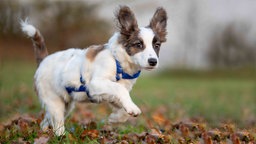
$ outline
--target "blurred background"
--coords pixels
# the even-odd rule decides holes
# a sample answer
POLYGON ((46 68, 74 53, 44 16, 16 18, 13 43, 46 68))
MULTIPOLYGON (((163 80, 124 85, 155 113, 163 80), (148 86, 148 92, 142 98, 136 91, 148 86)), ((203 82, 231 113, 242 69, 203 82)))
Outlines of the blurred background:
MULTIPOLYGON (((16 115, 28 113, 37 114, 40 110, 38 99, 33 89, 33 77, 36 67, 31 41, 23 35, 20 29, 19 21, 28 17, 30 22, 40 30, 44 37, 50 53, 72 47, 83 48, 93 44, 104 44, 117 28, 114 13, 119 5, 129 5, 134 12, 140 26, 147 26, 157 7, 161 6, 166 9, 169 17, 167 42, 162 45, 160 53, 160 68, 153 72, 147 73, 139 79, 131 94, 136 103, 142 108, 144 116, 137 118, 143 121, 143 117, 150 117, 154 114, 159 114, 173 121, 191 118, 204 120, 213 125, 223 122, 231 121, 242 127, 247 127, 255 124, 256 120, 256 23, 255 15, 256 11, 256 1, 248 0, 164 0, 159 1, 155 0, 147 1, 143 0, 131 1, 110 0, 106 1, 94 0, 78 0, 74 1, 60 0, 0 0, 0 121, 5 121, 16 115)), ((95 111, 97 107, 92 106, 95 111)))

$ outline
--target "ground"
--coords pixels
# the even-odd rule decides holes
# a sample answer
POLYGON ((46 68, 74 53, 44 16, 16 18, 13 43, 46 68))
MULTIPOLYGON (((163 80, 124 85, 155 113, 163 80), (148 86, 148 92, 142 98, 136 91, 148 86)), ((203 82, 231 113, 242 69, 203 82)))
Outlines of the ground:
POLYGON ((55 136, 51 130, 45 133, 40 130, 39 125, 44 113, 40 108, 40 104, 36 95, 33 89, 33 74, 36 68, 35 63, 21 60, 12 61, 8 60, 0 63, 0 132, 0 143, 58 143, 62 142, 71 143, 157 143, 238 143, 254 143, 256 138, 255 113, 256 115, 255 98, 256 92, 255 69, 248 68, 242 69, 201 71, 183 70, 165 70, 162 72, 150 75, 144 74, 139 78, 131 93, 132 97, 137 105, 142 109, 142 114, 136 118, 132 118, 124 124, 114 125, 108 125, 106 122, 107 117, 110 113, 110 109, 104 104, 78 104, 76 109, 66 121, 66 135, 61 137, 55 136))

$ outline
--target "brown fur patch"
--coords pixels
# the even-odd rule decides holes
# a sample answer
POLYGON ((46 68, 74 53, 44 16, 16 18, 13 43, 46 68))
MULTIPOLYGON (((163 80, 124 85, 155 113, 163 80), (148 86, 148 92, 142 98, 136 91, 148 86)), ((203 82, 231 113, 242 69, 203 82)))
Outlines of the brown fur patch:
POLYGON ((139 52, 144 50, 145 49, 145 45, 143 43, 142 39, 138 36, 139 34, 139 30, 135 16, 128 6, 121 6, 117 14, 116 15, 117 20, 118 18, 120 31, 119 43, 123 45, 128 55, 132 56, 139 52))
POLYGON ((34 86, 34 92, 35 90, 37 97, 39 95, 38 90, 36 84, 36 80, 34 78, 34 83, 33 88, 34 86))
POLYGON ((153 39, 152 44, 153 47, 158 57, 159 57, 159 53, 161 44, 160 38, 157 36, 156 35, 153 39))
POLYGON ((137 31, 139 30, 138 27, 137 22, 135 16, 129 7, 125 6, 120 6, 120 8, 119 10, 116 14, 116 18, 118 19, 119 25, 118 25, 120 29, 120 33, 124 36, 129 37, 132 33, 137 31))
POLYGON ((134 33, 127 39, 127 38, 122 36, 120 37, 119 38, 119 43, 123 45, 128 55, 132 56, 139 52, 143 51, 145 48, 145 46, 142 39, 138 36, 139 31, 134 33))
POLYGON ((39 31, 36 31, 36 33, 34 37, 32 38, 34 49, 35 57, 38 65, 38 67, 41 62, 48 54, 47 48, 46 48, 43 36, 41 35, 39 31))
POLYGON ((92 62, 94 60, 98 53, 100 53, 103 49, 104 51, 105 46, 104 48, 104 45, 94 45, 89 47, 88 48, 88 49, 86 53, 86 56, 88 60, 92 62))
POLYGON ((165 10, 166 9, 164 9, 160 7, 160 8, 157 9, 152 19, 151 19, 149 27, 152 29, 155 34, 156 35, 157 35, 160 41, 161 42, 165 42, 166 40, 167 30, 166 32, 167 20, 167 14, 165 10))

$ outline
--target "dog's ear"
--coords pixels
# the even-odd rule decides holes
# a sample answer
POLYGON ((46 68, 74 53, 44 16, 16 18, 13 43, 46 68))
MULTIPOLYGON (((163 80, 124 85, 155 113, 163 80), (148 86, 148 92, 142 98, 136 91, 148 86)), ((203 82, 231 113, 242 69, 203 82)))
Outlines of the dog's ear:
POLYGON ((167 14, 164 8, 160 7, 156 10, 156 11, 152 19, 151 19, 149 27, 159 36, 161 42, 165 42, 166 40, 167 30, 166 32, 167 20, 167 14))
POLYGON ((122 35, 129 36, 134 32, 138 31, 138 27, 136 19, 133 13, 129 7, 127 6, 120 6, 120 8, 118 12, 116 14, 116 18, 118 19, 119 23, 120 32, 122 35))

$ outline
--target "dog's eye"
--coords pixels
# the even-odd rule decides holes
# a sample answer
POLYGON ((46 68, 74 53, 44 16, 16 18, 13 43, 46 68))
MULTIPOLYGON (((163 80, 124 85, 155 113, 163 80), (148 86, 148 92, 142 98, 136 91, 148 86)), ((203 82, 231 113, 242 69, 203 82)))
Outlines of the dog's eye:
POLYGON ((155 44, 154 48, 157 49, 159 49, 161 45, 160 43, 155 43, 155 44))
POLYGON ((137 42, 136 44, 135 42, 135 47, 140 48, 144 47, 143 46, 141 42, 137 42))

